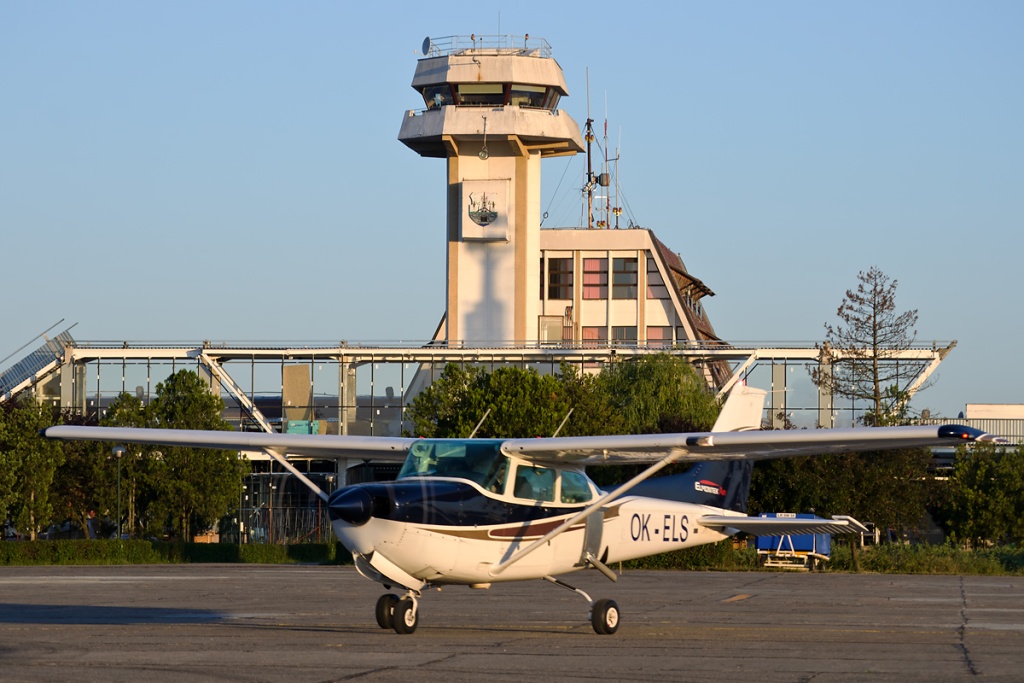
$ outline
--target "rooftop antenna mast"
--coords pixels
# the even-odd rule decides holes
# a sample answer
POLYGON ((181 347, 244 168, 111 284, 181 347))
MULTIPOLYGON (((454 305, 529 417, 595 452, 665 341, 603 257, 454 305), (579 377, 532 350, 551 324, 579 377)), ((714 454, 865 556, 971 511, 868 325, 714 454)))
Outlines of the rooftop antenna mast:
POLYGON ((619 172, 618 165, 620 157, 621 139, 621 129, 620 127, 619 140, 616 149, 614 160, 615 166, 615 206, 612 210, 615 217, 615 229, 619 229, 619 218, 622 213, 622 209, 619 204, 619 172))
POLYGON ((589 76, 589 67, 586 71, 587 97, 587 117, 585 125, 585 137, 587 148, 587 167, 586 184, 584 188, 587 198, 587 229, 593 229, 593 189, 595 184, 595 180, 592 168, 592 143, 594 138, 593 131, 593 120, 590 115, 590 99, 589 76))
MULTIPOLYGON (((608 93, 604 92, 604 168, 601 174, 602 180, 608 177, 608 93)), ((606 188, 604 191, 604 218, 602 227, 606 228, 611 227, 611 195, 606 188)))
MULTIPOLYGON (((602 174, 597 178, 597 182, 601 187, 605 188, 605 200, 604 215, 603 220, 599 222, 598 226, 606 229, 611 227, 611 217, 613 212, 617 212, 617 206, 613 210, 612 203, 612 199, 610 189, 609 162, 614 161, 616 165, 616 177, 617 175, 618 151, 616 149, 616 155, 613 159, 609 159, 608 131, 608 115, 607 94, 606 92, 605 101, 606 113, 604 123, 603 137, 604 141, 604 165, 602 174)), ((616 178, 616 205, 618 200, 617 194, 618 186, 616 178)), ((618 224, 616 219, 616 228, 618 228, 618 224)))

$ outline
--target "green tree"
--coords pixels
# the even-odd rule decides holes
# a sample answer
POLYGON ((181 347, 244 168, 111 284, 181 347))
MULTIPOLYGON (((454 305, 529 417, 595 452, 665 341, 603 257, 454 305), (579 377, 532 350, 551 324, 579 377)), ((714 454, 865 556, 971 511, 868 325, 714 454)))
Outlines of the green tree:
MULTIPOLYGON (((132 535, 144 531, 146 524, 146 510, 153 497, 153 488, 149 480, 152 461, 152 449, 132 444, 101 443, 81 441, 69 441, 60 443, 64 454, 64 461, 56 473, 53 490, 57 506, 67 518, 74 520, 85 531, 95 513, 111 518, 116 529, 118 510, 122 515, 121 530, 132 535), (114 446, 124 446, 124 455, 119 459, 112 453, 114 446), (121 491, 120 502, 118 495, 118 482, 119 478, 121 491)), ((114 399, 108 406, 99 422, 103 427, 146 427, 148 423, 147 411, 142 401, 132 395, 124 393, 114 399)), ((89 424, 92 420, 77 413, 67 413, 62 418, 66 424, 89 424)))
POLYGON ((13 475, 13 482, 7 493, 8 503, 11 507, 15 524, 21 530, 28 533, 31 540, 36 540, 39 532, 51 525, 53 514, 51 490, 55 472, 64 457, 60 445, 39 436, 41 430, 54 424, 52 408, 39 403, 29 394, 3 404, 4 417, 0 424, 0 453, 4 454, 4 465, 13 475))
MULTIPOLYGON (((94 513, 105 511, 107 507, 102 495, 107 483, 106 461, 110 456, 109 447, 103 456, 103 446, 94 442, 80 441, 59 442, 63 453, 63 461, 55 473, 52 489, 57 516, 76 522, 87 539, 90 521, 94 513)), ((67 413, 61 417, 64 424, 87 424, 91 421, 75 413, 67 413)))
MULTIPOLYGON (((237 504, 245 466, 234 451, 178 447, 161 447, 151 460, 150 482, 153 487, 155 497, 151 505, 156 520, 168 519, 181 539, 191 540, 196 531, 208 528, 237 504)), ((149 407, 150 425, 158 428, 228 430, 231 426, 221 418, 223 402, 195 372, 182 369, 157 386, 155 398, 149 407)))
POLYGON ((8 414, 14 406, 10 403, 0 404, 0 518, 0 522, 4 521, 9 514, 10 508, 16 498, 15 485, 16 479, 15 474, 19 461, 18 455, 6 444, 6 436, 9 421, 8 414))
POLYGON ((890 529, 901 536, 920 532, 934 494, 931 478, 926 471, 932 455, 927 449, 906 449, 893 451, 830 454, 804 458, 785 458, 757 462, 754 468, 750 500, 750 513, 771 512, 806 512, 812 510, 822 518, 838 514, 850 515, 863 522, 870 522, 882 529, 890 529))
POLYGON ((428 437, 468 437, 478 422, 487 414, 475 436, 483 438, 511 438, 552 435, 572 406, 572 398, 580 399, 588 384, 573 376, 542 375, 534 370, 514 367, 501 367, 490 373, 478 367, 462 368, 450 363, 436 381, 415 399, 408 413, 416 435, 428 437))
POLYGON ((464 368, 454 364, 448 364, 437 379, 414 399, 407 412, 407 418, 413 423, 413 435, 428 438, 461 438, 468 437, 477 421, 483 417, 484 411, 474 414, 480 407, 469 404, 477 402, 475 397, 471 398, 477 377, 484 372, 482 368, 473 366, 464 368))
POLYGON ((608 396, 611 403, 623 416, 626 433, 638 434, 651 433, 674 433, 710 430, 720 411, 720 405, 704 380, 685 359, 664 354, 657 354, 618 362, 606 368, 599 377, 598 384, 608 396))
POLYGON ((513 438, 552 435, 571 409, 572 415, 560 433, 565 436, 582 435, 700 431, 710 429, 720 409, 719 404, 700 376, 684 359, 659 354, 612 364, 598 375, 583 374, 564 363, 558 375, 542 375, 531 369, 502 367, 489 374, 479 367, 447 366, 440 377, 414 400, 408 412, 415 435, 427 437, 467 437, 487 410, 492 410, 476 435, 513 438))
POLYGON ((623 434, 627 433, 626 419, 620 407, 615 404, 612 397, 602 384, 601 374, 583 373, 574 365, 563 363, 558 376, 561 390, 573 413, 558 435, 565 436, 581 436, 623 434))
MULTIPOLYGON (((97 453, 97 460, 103 463, 104 488, 105 495, 101 496, 103 509, 110 510, 121 508, 123 530, 130 534, 138 534, 155 522, 148 513, 150 506, 155 499, 156 475, 166 473, 166 469, 156 464, 155 452, 152 447, 145 447, 135 444, 123 444, 124 452, 119 461, 112 456, 112 444, 104 444, 101 451, 97 453), (117 505, 117 490, 118 478, 120 478, 121 506, 117 505)), ((145 428, 149 423, 149 411, 140 399, 128 393, 123 393, 110 403, 101 421, 101 426, 145 428)))
POLYGON ((869 411, 865 420, 872 424, 882 424, 885 416, 902 409, 907 398, 906 389, 922 368, 912 363, 895 363, 887 362, 896 352, 909 348, 916 339, 917 310, 897 312, 896 298, 897 280, 892 280, 875 266, 866 271, 859 272, 857 289, 847 291, 837 311, 839 324, 825 324, 826 337, 821 354, 831 361, 811 370, 812 379, 818 387, 835 395, 869 403, 869 411))
POLYGON ((938 514, 952 539, 978 547, 987 543, 1006 544, 1024 542, 1024 446, 1008 448, 992 444, 975 444, 970 449, 962 448, 958 451, 944 504, 938 514))

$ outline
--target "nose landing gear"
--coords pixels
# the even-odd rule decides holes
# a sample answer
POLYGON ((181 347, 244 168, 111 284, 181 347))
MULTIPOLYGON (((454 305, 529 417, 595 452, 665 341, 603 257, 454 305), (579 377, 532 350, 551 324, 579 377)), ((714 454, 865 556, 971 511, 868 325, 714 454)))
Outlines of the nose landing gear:
POLYGON ((418 595, 413 591, 409 591, 406 596, 400 598, 394 594, 385 594, 378 599, 375 612, 377 623, 383 629, 393 629, 399 634, 412 634, 418 626, 418 595))

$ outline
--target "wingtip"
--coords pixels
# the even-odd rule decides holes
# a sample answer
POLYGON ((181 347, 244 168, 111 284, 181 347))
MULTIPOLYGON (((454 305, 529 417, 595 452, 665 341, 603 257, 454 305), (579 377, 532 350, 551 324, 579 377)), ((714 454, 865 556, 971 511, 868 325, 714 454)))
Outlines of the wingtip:
POLYGON ((975 428, 962 425, 943 425, 939 427, 938 434, 939 438, 946 438, 972 442, 985 442, 1001 444, 1007 443, 1006 439, 996 436, 975 428))

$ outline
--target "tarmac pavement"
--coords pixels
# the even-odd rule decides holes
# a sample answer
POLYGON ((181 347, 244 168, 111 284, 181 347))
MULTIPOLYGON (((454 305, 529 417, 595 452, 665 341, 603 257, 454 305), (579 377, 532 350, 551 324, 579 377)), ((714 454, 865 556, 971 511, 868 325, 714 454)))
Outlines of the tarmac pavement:
POLYGON ((348 567, 236 565, 167 565, 153 566, 0 567, 0 681, 158 682, 169 681, 443 681, 447 683, 486 681, 730 681, 842 683, 858 681, 1024 681, 1024 577, 930 576, 772 573, 627 572, 615 585, 593 570, 565 578, 597 598, 613 598, 620 606, 623 624, 614 636, 597 636, 589 624, 587 603, 577 595, 542 581, 502 584, 481 592, 455 586, 423 595, 419 629, 409 636, 378 628, 374 616, 374 604, 383 590, 348 567))

